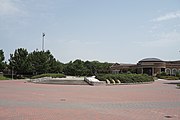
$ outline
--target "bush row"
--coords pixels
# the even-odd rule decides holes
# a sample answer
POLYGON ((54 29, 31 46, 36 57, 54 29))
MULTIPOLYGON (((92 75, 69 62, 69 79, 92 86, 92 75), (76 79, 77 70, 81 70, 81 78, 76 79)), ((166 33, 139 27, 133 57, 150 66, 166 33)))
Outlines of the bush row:
POLYGON ((67 77, 63 74, 55 74, 50 73, 46 74, 42 74, 34 76, 31 78, 33 79, 45 77, 60 78, 64 78, 67 77))
POLYGON ((165 72, 161 72, 163 73, 157 74, 157 77, 161 79, 172 80, 179 80, 180 78, 180 74, 178 73, 177 72, 175 76, 170 76, 165 73, 165 72))
POLYGON ((161 79, 172 80, 179 80, 180 78, 176 76, 159 76, 157 77, 161 79))
POLYGON ((112 81, 112 80, 116 81, 118 80, 122 83, 132 83, 145 82, 149 82, 154 81, 153 77, 143 74, 104 74, 104 75, 102 74, 100 75, 98 75, 95 77, 101 81, 105 81, 107 80, 112 81))

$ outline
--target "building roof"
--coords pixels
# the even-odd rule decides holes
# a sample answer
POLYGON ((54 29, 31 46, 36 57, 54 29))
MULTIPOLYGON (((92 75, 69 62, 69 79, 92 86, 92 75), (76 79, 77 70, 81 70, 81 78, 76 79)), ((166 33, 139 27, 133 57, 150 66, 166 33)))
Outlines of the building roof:
POLYGON ((140 62, 163 62, 161 59, 157 58, 146 58, 139 61, 140 62))
POLYGON ((116 63, 115 63, 111 66, 110 67, 110 68, 117 67, 131 67, 137 64, 124 64, 120 63, 122 64, 116 63))

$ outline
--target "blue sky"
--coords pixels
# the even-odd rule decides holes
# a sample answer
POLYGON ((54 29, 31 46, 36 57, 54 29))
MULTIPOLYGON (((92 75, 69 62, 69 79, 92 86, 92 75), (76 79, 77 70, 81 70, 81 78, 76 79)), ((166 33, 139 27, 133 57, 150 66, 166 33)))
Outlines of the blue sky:
POLYGON ((45 49, 50 50, 55 57, 60 61, 65 63, 75 59, 90 60, 96 60, 104 62, 135 63, 143 58, 152 57, 156 57, 165 60, 179 60, 180 58, 180 0, 0 0, 0 49, 3 49, 7 60, 9 59, 9 54, 14 52, 14 50, 21 47, 26 48, 30 52, 36 49, 41 50, 42 36, 42 32, 45 32, 45 49))

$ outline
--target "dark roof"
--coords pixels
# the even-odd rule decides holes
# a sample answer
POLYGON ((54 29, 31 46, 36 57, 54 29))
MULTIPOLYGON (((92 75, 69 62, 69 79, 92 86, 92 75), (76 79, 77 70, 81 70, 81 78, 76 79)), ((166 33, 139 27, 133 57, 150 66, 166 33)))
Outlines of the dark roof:
POLYGON ((146 58, 139 61, 140 62, 164 62, 160 59, 156 58, 146 58))
POLYGON ((110 68, 115 67, 130 67, 135 65, 137 64, 124 64, 120 63, 122 64, 116 63, 115 63, 111 66, 110 67, 110 68))

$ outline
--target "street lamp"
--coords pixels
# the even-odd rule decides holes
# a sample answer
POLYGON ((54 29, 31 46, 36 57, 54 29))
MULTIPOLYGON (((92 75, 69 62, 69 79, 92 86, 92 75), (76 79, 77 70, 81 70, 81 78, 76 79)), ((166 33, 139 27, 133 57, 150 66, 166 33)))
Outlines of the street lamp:
POLYGON ((44 44, 45 42, 44 41, 45 33, 42 33, 42 51, 44 51, 44 44))
POLYGON ((13 66, 12 68, 12 81, 13 79, 13 66))

